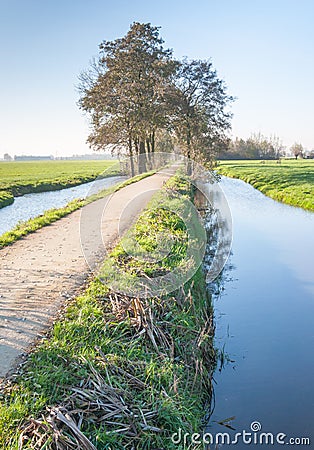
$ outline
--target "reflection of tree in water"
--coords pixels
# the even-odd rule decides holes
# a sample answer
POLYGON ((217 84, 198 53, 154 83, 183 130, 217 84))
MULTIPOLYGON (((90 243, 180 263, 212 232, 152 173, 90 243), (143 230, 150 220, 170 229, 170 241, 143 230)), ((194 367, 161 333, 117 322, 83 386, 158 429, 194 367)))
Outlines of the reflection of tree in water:
POLYGON ((204 189, 204 185, 196 191, 194 202, 202 217, 206 231, 207 237, 207 241, 206 252, 204 260, 204 268, 207 275, 206 278, 208 288, 215 301, 222 294, 224 282, 228 280, 227 274, 233 269, 230 259, 232 236, 232 219, 228 204, 222 191, 216 183, 211 184, 209 182, 204 189))
POLYGON ((200 204, 205 227, 208 237, 207 249, 205 262, 206 276, 207 284, 219 278, 220 274, 228 260, 232 241, 232 218, 228 203, 223 191, 218 183, 214 181, 215 182, 199 183, 199 187, 202 192, 197 194, 197 204, 200 204))
MULTIPOLYGON (((230 250, 231 245, 232 227, 232 222, 224 210, 225 206, 222 201, 220 190, 211 189, 210 196, 211 205, 201 191, 197 191, 195 197, 195 203, 203 219, 207 235, 207 243, 204 264, 205 273, 209 271, 211 275, 207 279, 207 288, 211 296, 214 315, 217 322, 217 317, 215 317, 214 305, 224 294, 226 283, 232 281, 232 272, 235 268, 231 261, 232 253, 230 250)), ((227 363, 232 362, 225 350, 225 343, 218 347, 215 342, 215 348, 216 358, 215 365, 209 375, 212 380, 212 388, 211 397, 206 406, 206 415, 205 419, 208 424, 215 407, 215 398, 214 383, 215 385, 214 373, 217 369, 221 371, 227 363)))
MULTIPOLYGON (((197 189, 194 198, 195 204, 202 218, 205 228, 207 236, 207 240, 206 251, 204 259, 204 268, 207 275, 206 279, 208 289, 212 297, 213 302, 222 296, 224 289, 224 284, 232 279, 229 273, 235 268, 230 260, 231 252, 232 230, 232 221, 226 200, 223 193, 220 189, 215 189, 215 184, 208 185, 209 191, 205 195, 201 190, 197 189)), ((204 190, 204 185, 201 189, 204 190)))

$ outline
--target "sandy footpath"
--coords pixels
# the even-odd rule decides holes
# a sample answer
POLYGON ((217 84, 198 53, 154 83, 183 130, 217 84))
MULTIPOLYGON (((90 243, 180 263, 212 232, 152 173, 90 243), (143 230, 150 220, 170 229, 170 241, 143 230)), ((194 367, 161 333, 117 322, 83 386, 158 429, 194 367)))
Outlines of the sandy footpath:
POLYGON ((10 246, 0 250, 0 379, 16 366, 32 345, 47 329, 65 300, 78 292, 84 281, 106 254, 106 250, 113 246, 118 237, 128 228, 154 194, 169 177, 170 173, 159 173, 126 187, 106 198, 92 203, 49 226, 43 228, 10 246))

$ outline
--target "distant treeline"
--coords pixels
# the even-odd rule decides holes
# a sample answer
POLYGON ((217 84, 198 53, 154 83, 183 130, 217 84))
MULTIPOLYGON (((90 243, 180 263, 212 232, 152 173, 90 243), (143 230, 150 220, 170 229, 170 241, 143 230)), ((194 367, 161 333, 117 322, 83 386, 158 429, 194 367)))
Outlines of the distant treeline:
POLYGON ((226 143, 226 145, 220 147, 217 152, 217 158, 221 160, 275 160, 289 155, 295 158, 314 158, 314 150, 306 152, 301 143, 294 143, 287 152, 285 148, 278 137, 271 137, 269 138, 264 136, 260 133, 257 134, 253 134, 249 139, 241 139, 237 138, 226 143))
POLYGON ((260 159, 278 159, 284 155, 284 147, 277 137, 268 138, 259 133, 260 134, 255 134, 246 140, 237 138, 234 141, 230 140, 226 147, 219 149, 218 158, 224 160, 237 160, 247 159, 251 160, 260 159))

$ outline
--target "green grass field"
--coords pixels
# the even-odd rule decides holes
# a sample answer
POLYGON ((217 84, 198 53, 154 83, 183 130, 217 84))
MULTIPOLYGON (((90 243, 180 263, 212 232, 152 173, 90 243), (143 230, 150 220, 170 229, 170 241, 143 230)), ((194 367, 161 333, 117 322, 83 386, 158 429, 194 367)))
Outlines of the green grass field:
POLYGON ((244 180, 266 195, 276 200, 312 211, 314 211, 314 160, 282 160, 281 165, 274 161, 242 161, 221 161, 217 169, 220 174, 244 180))
POLYGON ((0 207, 6 206, 14 201, 12 197, 34 192, 41 192, 66 188, 94 180, 116 162, 103 160, 99 161, 94 161, 43 161, 21 162, 6 162, 0 163, 0 207))

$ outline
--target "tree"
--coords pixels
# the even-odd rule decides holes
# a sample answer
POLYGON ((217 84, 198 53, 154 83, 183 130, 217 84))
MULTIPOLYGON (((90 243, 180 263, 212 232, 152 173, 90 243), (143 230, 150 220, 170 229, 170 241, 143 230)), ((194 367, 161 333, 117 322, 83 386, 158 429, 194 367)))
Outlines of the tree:
POLYGON ((227 106, 233 99, 227 95, 225 86, 222 80, 219 79, 210 61, 195 60, 189 61, 185 58, 178 67, 176 76, 171 94, 171 100, 173 111, 173 115, 172 124, 178 141, 186 156, 199 161, 212 159, 216 147, 226 140, 226 132, 230 127, 231 114, 225 110, 227 106))
POLYGON ((78 106, 90 116, 92 130, 87 142, 97 151, 110 145, 116 151, 120 152, 126 151, 132 162, 134 156, 140 156, 139 171, 144 171, 151 161, 151 156, 156 148, 166 150, 179 147, 184 155, 199 161, 210 160, 214 153, 215 148, 225 141, 226 137, 225 133, 230 127, 231 114, 225 110, 232 98, 226 94, 226 87, 218 77, 210 61, 186 60, 180 62, 172 59, 172 50, 163 48, 164 42, 159 35, 159 27, 134 22, 127 34, 122 38, 101 43, 99 59, 93 62, 89 71, 83 72, 80 77, 80 88, 81 97, 78 106))
POLYGON ((294 143, 291 147, 291 152, 295 157, 296 160, 298 157, 303 158, 303 154, 304 150, 302 144, 298 143, 294 143))
POLYGON ((284 148, 279 138, 275 136, 271 136, 270 138, 264 136, 260 133, 256 134, 252 134, 250 138, 246 139, 247 140, 237 138, 233 141, 231 141, 228 150, 224 149, 222 153, 218 156, 221 158, 228 159, 278 159, 283 155, 284 148))
POLYGON ((246 141, 251 147, 252 153, 260 159, 279 159, 283 152, 284 148, 279 138, 275 136, 267 137, 259 133, 253 135, 246 141))
POLYGON ((314 150, 311 150, 308 155, 308 158, 313 159, 314 159, 314 150))
MULTIPOLYGON (((92 132, 88 139, 89 144, 96 149, 101 149, 110 144, 122 148, 127 148, 129 156, 139 155, 154 152, 156 131, 166 126, 165 100, 164 95, 166 88, 175 70, 176 64, 171 57, 173 51, 163 48, 163 41, 159 35, 159 28, 150 25, 135 22, 131 26, 129 31, 123 38, 112 41, 105 41, 100 44, 101 53, 98 61, 93 64, 92 73, 82 73, 80 89, 82 95, 79 104, 80 108, 91 115, 92 132)), ((145 158, 141 158, 141 171, 146 169, 145 158)))
POLYGON ((6 161, 12 161, 13 158, 7 153, 5 153, 3 158, 5 162, 6 161))

